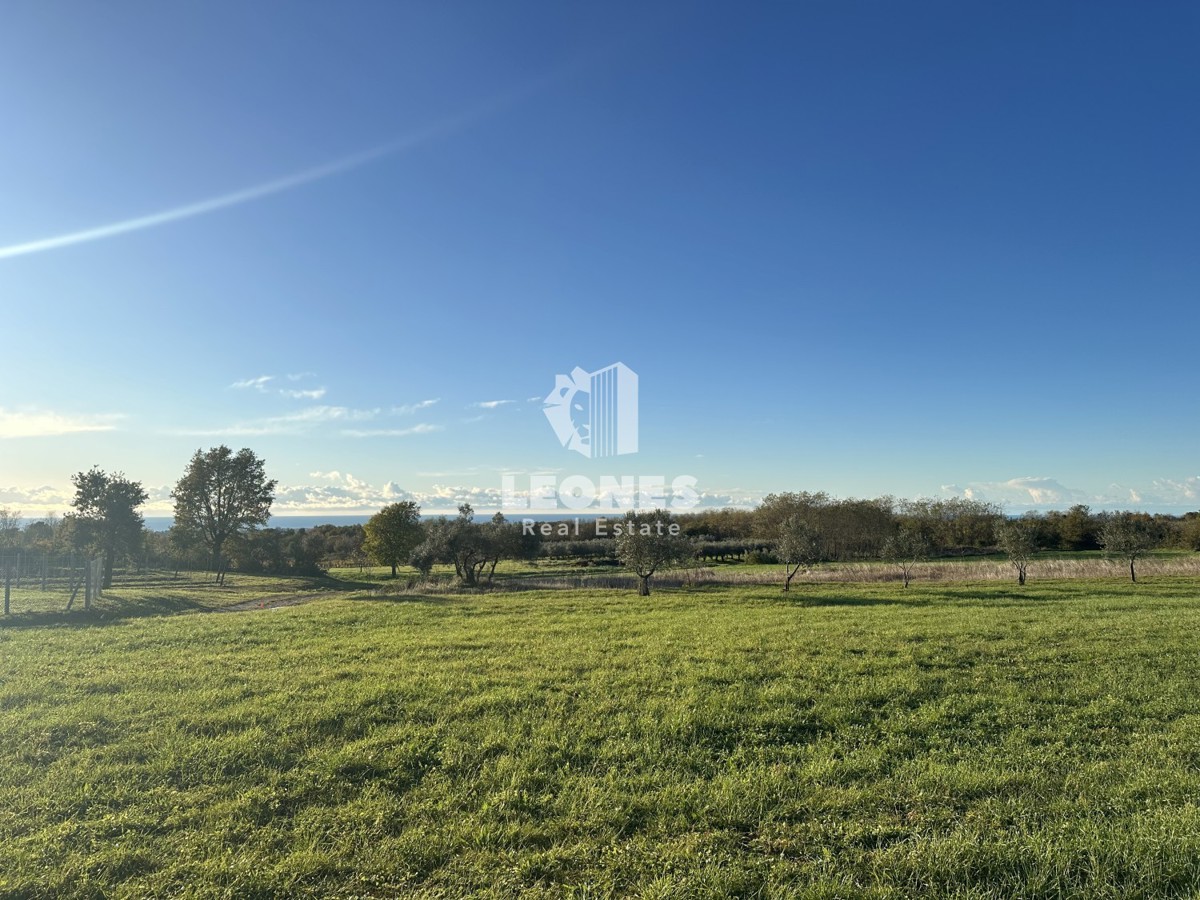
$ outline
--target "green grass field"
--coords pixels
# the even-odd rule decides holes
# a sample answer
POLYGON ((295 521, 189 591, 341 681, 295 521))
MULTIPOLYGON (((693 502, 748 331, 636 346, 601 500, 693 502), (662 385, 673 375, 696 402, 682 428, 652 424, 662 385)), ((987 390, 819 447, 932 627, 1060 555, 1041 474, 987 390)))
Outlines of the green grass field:
POLYGON ((789 597, 769 587, 710 587, 689 592, 559 591, 386 597, 319 582, 299 582, 306 604, 257 610, 254 596, 280 598, 290 589, 287 580, 239 578, 224 594, 201 583, 114 589, 91 617, 17 617, 0 627, 0 897, 746 897, 1153 897, 1200 893, 1200 580, 1156 578, 1134 586, 1118 578, 1029 584, 799 585, 789 597))

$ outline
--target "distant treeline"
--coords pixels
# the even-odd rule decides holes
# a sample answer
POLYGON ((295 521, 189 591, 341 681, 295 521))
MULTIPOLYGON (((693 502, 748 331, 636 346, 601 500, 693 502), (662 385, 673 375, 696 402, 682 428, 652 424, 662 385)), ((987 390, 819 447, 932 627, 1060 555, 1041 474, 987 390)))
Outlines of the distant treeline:
MULTIPOLYGON (((967 556, 997 552, 997 526, 1008 519, 997 505, 970 499, 900 500, 888 497, 866 500, 833 498, 823 493, 770 494, 756 510, 717 509, 682 512, 674 517, 694 546, 695 558, 703 562, 724 561, 775 562, 775 537, 783 517, 800 516, 820 539, 821 558, 827 561, 873 560, 884 557, 889 540, 902 532, 921 535, 933 557, 967 556)), ((276 574, 317 574, 332 567, 371 566, 364 526, 357 525, 323 525, 311 528, 261 528, 233 538, 225 550, 232 568, 245 572, 276 574)), ((1063 511, 1027 514, 1020 519, 1030 530, 1038 550, 1085 551, 1102 549, 1101 532, 1112 514, 1077 505, 1063 511)), ((593 519, 579 519, 564 527, 554 521, 548 536, 538 536, 537 556, 589 565, 616 564, 615 540, 593 519)), ((0 554, 19 552, 61 552, 73 549, 79 541, 71 518, 22 521, 18 517, 0 510, 0 554)), ((126 567, 165 569, 204 569, 210 562, 204 547, 184 540, 179 533, 146 530, 138 553, 126 556, 126 567)), ((1132 513, 1159 547, 1200 551, 1200 511, 1179 515, 1132 513)))
MULTIPOLYGON (((677 514, 675 518, 695 544, 697 557, 703 560, 744 559, 772 563, 775 532, 784 515, 800 515, 821 538, 822 557, 827 561, 879 560, 889 540, 903 530, 919 534, 929 543, 931 556, 944 557, 979 555, 997 552, 996 527, 1008 519, 999 506, 981 501, 957 498, 938 500, 900 500, 889 497, 866 500, 833 498, 824 493, 802 492, 770 495, 754 510, 726 509, 701 510, 677 514)), ((1038 549, 1045 551, 1093 551, 1101 549, 1101 531, 1113 513, 1092 511, 1087 505, 1076 505, 1063 512, 1028 513, 1020 518, 1031 529, 1038 549)), ((596 520, 574 522, 568 534, 555 534, 543 539, 543 555, 556 558, 582 558, 610 556, 612 540, 597 536, 596 520)), ((1200 511, 1179 515, 1136 513, 1160 547, 1200 551, 1200 511)))
MULTIPOLYGON (((357 524, 345 526, 325 525, 305 529, 265 528, 239 535, 229 540, 227 552, 232 567, 240 571, 270 574, 318 574, 332 566, 368 565, 363 549, 364 527, 357 524)), ((69 552, 86 546, 77 521, 71 517, 34 520, 22 525, 14 515, 0 510, 0 558, 17 554, 53 554, 69 552)), ((211 562, 210 552, 202 543, 192 540, 176 529, 164 532, 144 529, 134 551, 125 553, 118 564, 125 569, 207 570, 211 562)))

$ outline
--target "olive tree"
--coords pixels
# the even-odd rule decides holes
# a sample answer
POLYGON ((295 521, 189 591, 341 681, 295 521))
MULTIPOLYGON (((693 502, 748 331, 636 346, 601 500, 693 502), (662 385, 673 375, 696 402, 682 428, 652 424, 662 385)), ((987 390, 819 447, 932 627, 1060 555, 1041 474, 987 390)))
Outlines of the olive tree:
POLYGON ((803 568, 807 569, 822 559, 822 543, 820 533, 799 515, 794 515, 789 517, 779 525, 774 544, 776 554, 784 566, 783 592, 788 592, 793 578, 803 568))
POLYGON ((1018 573, 1018 583, 1023 586, 1026 582, 1028 565, 1038 549, 1036 528, 1038 522, 1028 519, 1003 520, 996 525, 995 538, 997 545, 1008 558, 1018 573))
POLYGON ((504 516, 499 515, 488 523, 474 522, 474 511, 470 503, 458 506, 458 517, 448 520, 442 516, 424 526, 424 541, 415 547, 410 555, 410 563, 426 577, 430 574, 435 563, 448 563, 453 565, 461 585, 472 587, 477 585, 484 570, 490 566, 489 582, 504 548, 500 533, 505 524, 504 516))
POLYGON ((885 541, 881 554, 884 560, 898 566, 902 575, 904 588, 908 587, 916 564, 928 559, 932 551, 932 545, 928 537, 920 529, 906 525, 900 527, 895 534, 885 541))
POLYGON ((1128 561, 1131 581, 1136 583, 1136 560, 1159 544, 1153 521, 1146 515, 1129 512, 1122 512, 1106 516, 1099 533, 1099 542, 1108 556, 1128 561))
POLYGON ((639 596, 650 595, 649 580, 657 571, 686 563, 693 557, 694 549, 690 538, 683 534, 680 525, 667 510, 657 509, 651 512, 629 512, 613 526, 618 558, 625 567, 637 575, 639 596))

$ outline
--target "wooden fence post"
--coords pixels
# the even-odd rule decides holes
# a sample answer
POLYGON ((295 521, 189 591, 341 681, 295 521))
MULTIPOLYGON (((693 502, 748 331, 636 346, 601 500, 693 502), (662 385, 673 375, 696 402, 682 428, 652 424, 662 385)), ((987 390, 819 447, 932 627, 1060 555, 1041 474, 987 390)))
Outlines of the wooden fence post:
POLYGON ((10 614, 10 598, 11 576, 11 565, 6 562, 4 573, 4 615, 7 616, 10 614))

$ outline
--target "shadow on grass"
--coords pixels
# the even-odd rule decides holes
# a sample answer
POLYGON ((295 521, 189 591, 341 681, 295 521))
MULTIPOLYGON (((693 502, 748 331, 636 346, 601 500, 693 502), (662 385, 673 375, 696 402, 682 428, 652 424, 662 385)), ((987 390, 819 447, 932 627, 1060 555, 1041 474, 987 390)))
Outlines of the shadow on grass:
POLYGON ((336 577, 327 575, 322 577, 310 579, 314 589, 325 591, 343 591, 347 593, 378 590, 383 586, 400 583, 405 580, 405 576, 398 576, 394 580, 389 577, 383 580, 351 579, 336 577))
POLYGON ((184 598, 165 597, 142 601, 122 601, 109 604, 102 601, 90 609, 81 608, 16 612, 0 619, 0 629, 55 626, 76 627, 91 627, 132 619, 215 611, 212 607, 197 601, 184 598))
POLYGON ((786 594, 782 592, 774 599, 807 607, 871 607, 876 606, 923 607, 933 605, 935 600, 924 596, 900 597, 840 596, 820 596, 812 595, 806 596, 794 590, 786 594))
POLYGON ((327 577, 296 578, 294 590, 280 592, 277 585, 265 586, 261 593, 248 592, 242 597, 230 589, 243 586, 236 574, 225 585, 218 587, 210 583, 188 584, 174 579, 125 584, 96 601, 91 609, 83 609, 79 604, 69 611, 64 607, 53 609, 18 610, 0 618, 0 628, 65 627, 92 627, 136 619, 199 613, 244 612, 302 603, 317 599, 340 597, 378 589, 378 584, 327 577), (148 590, 149 594, 132 598, 117 596, 122 588, 148 590), (190 589, 194 591, 212 590, 212 595, 184 596, 179 592, 190 589))

